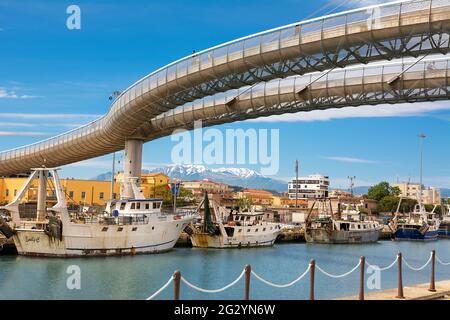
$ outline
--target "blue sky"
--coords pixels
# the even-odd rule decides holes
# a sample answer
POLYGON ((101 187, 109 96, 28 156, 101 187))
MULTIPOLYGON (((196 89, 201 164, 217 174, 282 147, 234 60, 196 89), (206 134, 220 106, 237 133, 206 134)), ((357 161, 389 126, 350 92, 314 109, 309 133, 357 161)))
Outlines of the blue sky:
MULTIPOLYGON (((92 120, 106 112, 110 103, 108 97, 112 91, 124 89, 140 78, 160 67, 191 53, 243 36, 327 13, 341 4, 337 11, 374 3, 378 1, 325 1, 282 0, 214 1, 77 1, 19 1, 0 0, 0 151, 37 141, 65 131, 92 120), (82 14, 82 29, 70 31, 66 27, 66 7, 71 4, 79 4, 82 14)), ((357 175, 357 185, 365 185, 382 180, 417 179, 419 163, 418 159, 419 145, 417 134, 424 131, 428 136, 425 143, 425 184, 450 188, 450 150, 447 146, 450 135, 450 104, 446 102, 420 104, 353 108, 276 117, 255 121, 223 125, 218 128, 263 128, 280 130, 280 169, 277 177, 287 179, 293 175, 293 161, 299 158, 301 174, 322 173, 330 176, 335 186, 346 185, 346 176, 357 175)), ((168 137, 145 144, 143 165, 148 168, 170 163, 171 150, 175 144, 168 137)), ((62 168, 63 175, 89 178, 106 171, 110 166, 110 155, 62 168)), ((248 166, 255 169, 259 166, 248 166)))

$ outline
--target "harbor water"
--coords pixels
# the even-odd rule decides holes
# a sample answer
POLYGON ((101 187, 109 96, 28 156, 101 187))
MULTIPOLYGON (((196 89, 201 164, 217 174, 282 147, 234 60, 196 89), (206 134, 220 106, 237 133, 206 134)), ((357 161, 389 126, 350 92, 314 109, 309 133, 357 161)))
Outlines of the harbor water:
MULTIPOLYGON (((278 284, 286 284, 298 277, 307 267, 310 259, 314 258, 319 266, 327 272, 337 275, 349 271, 358 263, 360 256, 365 256, 370 264, 384 267, 392 263, 400 250, 411 267, 420 267, 428 260, 431 250, 436 250, 436 255, 444 262, 450 261, 450 240, 440 240, 433 242, 405 242, 383 241, 374 244, 356 245, 319 245, 299 243, 274 245, 275 247, 251 249, 211 249, 177 248, 164 254, 115 257, 83 258, 60 259, 56 258, 43 258, 16 256, 0 256, 0 300, 11 299, 145 299, 166 283, 175 270, 180 270, 183 276, 190 282, 201 288, 210 289, 220 288, 233 281, 242 271, 246 263, 251 265, 253 270, 265 279, 278 284), (79 266, 81 273, 81 288, 69 290, 67 286, 68 266, 79 266)), ((315 286, 317 299, 330 299, 357 294, 359 286, 359 269, 344 278, 330 278, 316 270, 316 282, 315 286)), ((255 299, 308 299, 309 287, 309 274, 293 286, 286 288, 273 288, 261 282, 252 275, 250 298, 255 299)), ((223 292, 213 294, 197 292, 181 283, 181 299, 242 299, 244 283, 242 278, 235 286, 223 292)), ((430 281, 431 264, 421 271, 412 271, 403 264, 403 281, 406 286, 430 281)), ((379 289, 395 288, 397 284, 397 265, 389 270, 381 272, 379 289)), ((444 266, 436 263, 436 281, 450 279, 450 266, 444 266)), ((173 293, 172 284, 156 299, 171 299, 173 293)), ((372 275, 366 272, 366 279, 372 275)), ((378 289, 370 289, 366 287, 367 292, 378 289)))

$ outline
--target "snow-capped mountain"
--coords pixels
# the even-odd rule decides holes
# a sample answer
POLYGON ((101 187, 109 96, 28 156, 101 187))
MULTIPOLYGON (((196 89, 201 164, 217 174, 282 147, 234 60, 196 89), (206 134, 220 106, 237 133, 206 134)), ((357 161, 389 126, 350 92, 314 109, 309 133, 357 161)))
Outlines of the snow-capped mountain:
POLYGON ((245 168, 209 168, 203 165, 170 165, 163 167, 154 169, 149 172, 163 172, 171 178, 175 178, 183 180, 199 180, 206 179, 234 186, 239 186, 245 188, 254 188, 272 190, 280 192, 287 191, 287 182, 266 177, 253 170, 245 168))
MULTIPOLYGON (((252 188, 272 190, 280 192, 283 192, 287 191, 287 182, 266 177, 253 170, 245 168, 209 168, 203 165, 170 165, 150 170, 143 170, 143 174, 145 172, 154 173, 161 172, 169 176, 169 177, 184 180, 200 180, 207 179, 212 181, 225 183, 232 186, 237 186, 245 188, 252 188)), ((94 179, 105 180, 109 180, 111 176, 110 172, 98 176, 94 179)))

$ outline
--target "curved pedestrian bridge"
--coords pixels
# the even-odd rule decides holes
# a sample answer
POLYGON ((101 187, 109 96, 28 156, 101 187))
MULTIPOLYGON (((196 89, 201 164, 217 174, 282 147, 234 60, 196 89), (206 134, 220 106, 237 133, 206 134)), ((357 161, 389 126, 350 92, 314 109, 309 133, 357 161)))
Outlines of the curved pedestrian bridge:
POLYGON ((194 120, 202 120, 206 126, 276 114, 367 104, 412 102, 448 99, 448 61, 446 56, 438 59, 435 55, 446 55, 449 47, 450 19, 450 2, 446 0, 412 0, 391 3, 354 10, 297 23, 238 39, 194 54, 163 67, 133 84, 118 97, 104 116, 84 126, 40 142, 0 153, 0 175, 8 175, 27 171, 31 168, 45 165, 50 167, 63 165, 99 156, 124 149, 126 141, 135 140, 147 141, 170 134, 174 128, 192 128, 194 120), (384 63, 399 58, 405 59, 401 62, 384 63), (384 60, 382 65, 373 64, 384 60))

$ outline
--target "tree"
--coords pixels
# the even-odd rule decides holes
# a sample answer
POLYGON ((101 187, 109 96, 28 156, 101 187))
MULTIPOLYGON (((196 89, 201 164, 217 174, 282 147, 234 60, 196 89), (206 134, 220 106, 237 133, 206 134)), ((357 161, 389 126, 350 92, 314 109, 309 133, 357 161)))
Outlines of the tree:
MULTIPOLYGON (((396 212, 400 199, 400 198, 394 195, 390 195, 383 198, 379 201, 378 207, 378 211, 381 212, 396 212)), ((417 203, 417 201, 413 199, 403 198, 400 206, 399 211, 404 213, 411 212, 414 208, 414 207, 417 203)))
MULTIPOLYGON (((173 205, 173 196, 171 190, 167 189, 166 185, 161 185, 155 188, 155 197, 164 199, 163 200, 163 205, 167 207, 172 207, 173 205)), ((180 186, 179 195, 178 193, 177 200, 177 207, 180 207, 192 204, 195 200, 192 191, 184 188, 185 187, 180 186)))
MULTIPOLYGON (((440 205, 438 205, 435 210, 434 213, 438 214, 436 215, 441 215, 442 211, 442 209, 440 205)), ((426 211, 430 212, 433 211, 434 207, 434 205, 425 205, 425 207, 426 211)))
POLYGON ((243 198, 238 199, 237 204, 238 207, 244 210, 246 209, 250 209, 253 204, 253 203, 252 199, 244 196, 245 197, 241 197, 243 198))
POLYGON ((369 188, 367 196, 370 199, 380 201, 384 198, 390 196, 396 197, 400 195, 401 191, 398 187, 391 187, 388 182, 383 181, 369 188))

